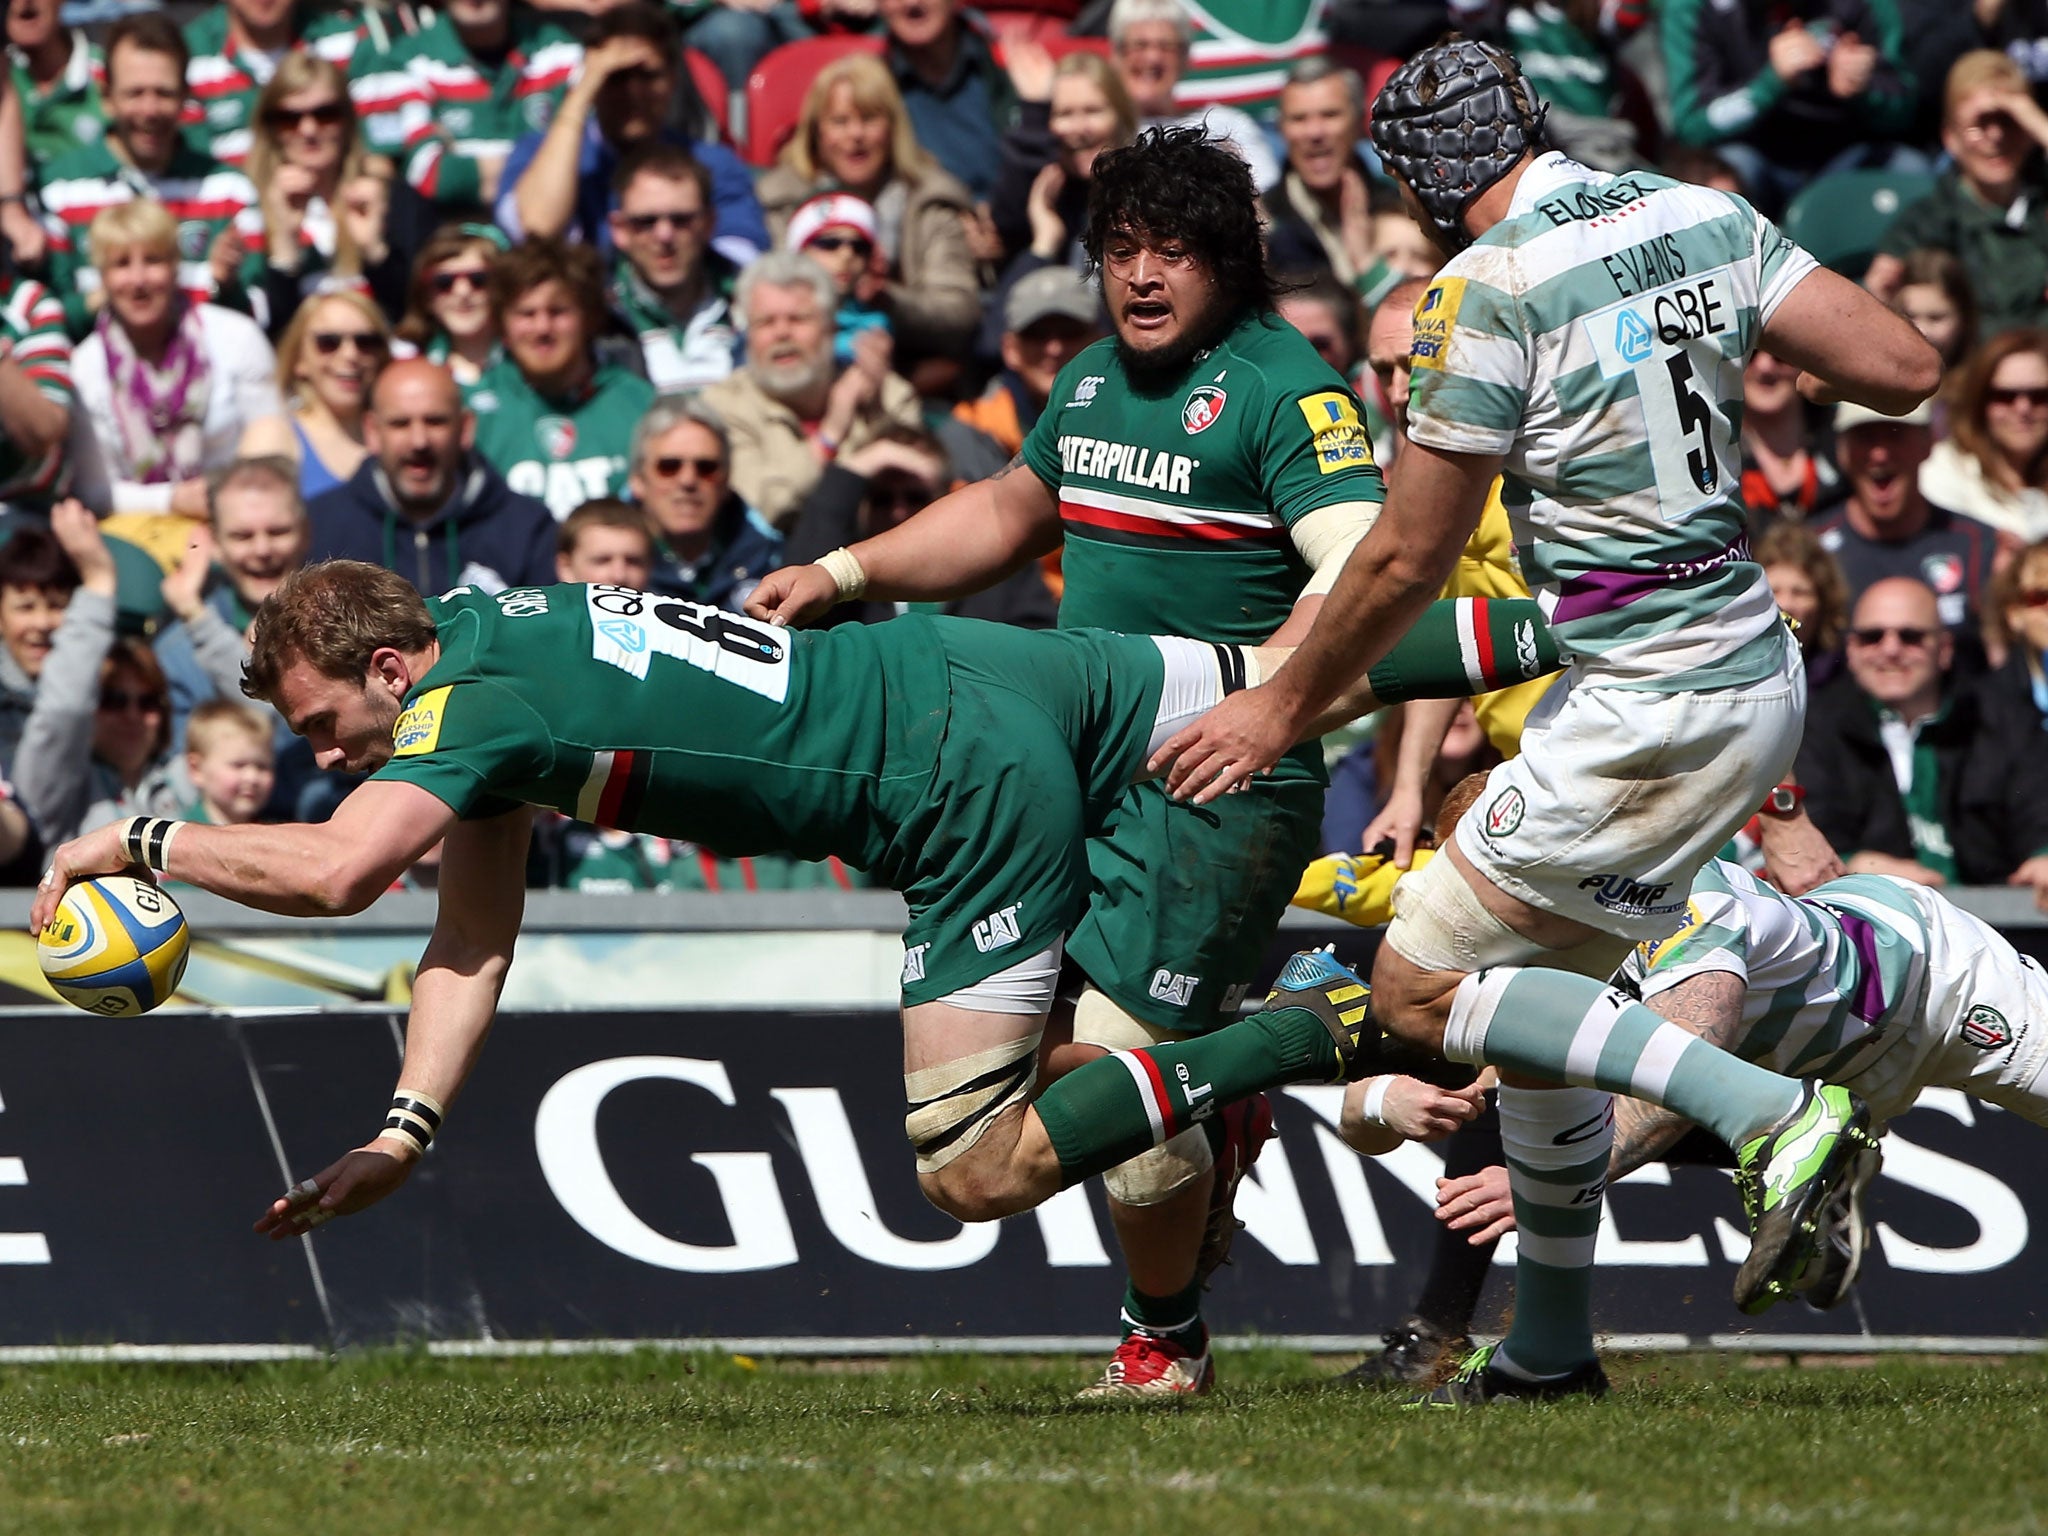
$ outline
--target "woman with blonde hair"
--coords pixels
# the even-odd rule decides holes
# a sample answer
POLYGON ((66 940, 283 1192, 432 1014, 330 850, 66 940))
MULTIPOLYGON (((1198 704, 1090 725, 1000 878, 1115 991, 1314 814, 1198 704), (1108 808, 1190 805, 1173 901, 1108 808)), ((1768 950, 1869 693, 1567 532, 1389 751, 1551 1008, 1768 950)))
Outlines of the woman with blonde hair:
POLYGON ((69 445, 76 495, 97 513, 207 515, 206 473, 231 461, 250 422, 282 413, 271 345, 252 318, 211 304, 194 302, 179 289, 178 223, 160 203, 140 198, 102 210, 89 226, 88 249, 106 295, 91 334, 74 350, 73 375, 80 408, 73 412, 69 445))
POLYGON ((364 291, 336 286, 307 300, 292 318, 277 349, 278 380, 288 395, 288 413, 258 422, 245 434, 240 451, 241 458, 275 455, 291 459, 298 467, 301 498, 307 502, 349 479, 364 459, 363 420, 373 385, 390 353, 390 330, 381 311, 364 291))
POLYGON ((847 191, 874 205, 887 282, 879 297, 900 353, 926 358, 964 353, 980 318, 979 292, 965 226, 973 202, 967 187, 942 169, 916 138, 905 105, 886 66, 875 55, 855 54, 836 59, 819 72, 807 95, 794 133, 775 165, 758 182, 757 193, 777 248, 783 247, 790 218, 801 205, 821 192, 847 191))
POLYGON ((404 312, 395 332, 396 341, 417 354, 448 368, 466 395, 501 355, 498 330, 488 296, 490 265, 509 248, 504 234, 494 226, 477 222, 441 226, 422 246, 414 262, 404 312))
POLYGON ((1078 239, 1085 221, 1093 163, 1100 152, 1130 143, 1137 131, 1138 115, 1118 70, 1102 55, 1083 51, 1068 54, 1050 65, 1042 87, 1013 58, 1012 71, 1021 93, 1042 90, 1044 94, 1022 100, 1018 124, 1004 137, 1001 169, 989 204, 1007 258, 1029 248, 1040 262, 1079 265, 1078 239))
POLYGON ((1937 445, 1918 473, 1919 490, 1932 503, 1975 520, 2028 544, 2048 536, 2048 330, 2021 328, 1999 333, 1972 354, 1961 370, 1950 406, 1950 437, 1937 445))
POLYGON ((2048 539, 2026 546, 1995 579, 1986 612, 1985 633, 1986 648, 2001 665, 1993 686, 2011 690, 2030 702, 2037 720, 2048 730, 2048 539))
POLYGON ((309 50, 286 53, 258 98, 246 173, 259 191, 267 244, 264 287, 280 326, 324 278, 360 279, 397 300, 406 274, 385 236, 391 192, 388 179, 366 172, 366 154, 343 70, 309 50))

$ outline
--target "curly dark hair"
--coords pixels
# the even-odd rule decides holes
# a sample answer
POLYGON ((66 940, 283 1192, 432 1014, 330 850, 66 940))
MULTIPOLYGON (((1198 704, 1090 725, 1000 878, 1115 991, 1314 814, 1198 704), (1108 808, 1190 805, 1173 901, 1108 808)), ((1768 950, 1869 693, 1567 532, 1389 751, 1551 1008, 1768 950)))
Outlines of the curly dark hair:
POLYGON ((1248 166, 1234 150, 1199 127, 1150 129, 1125 147, 1103 152, 1094 162, 1084 247, 1092 267, 1100 270, 1106 245, 1115 235, 1133 236, 1149 243, 1180 241, 1213 275, 1220 291, 1237 305, 1270 310, 1277 290, 1266 263, 1257 192, 1248 166))

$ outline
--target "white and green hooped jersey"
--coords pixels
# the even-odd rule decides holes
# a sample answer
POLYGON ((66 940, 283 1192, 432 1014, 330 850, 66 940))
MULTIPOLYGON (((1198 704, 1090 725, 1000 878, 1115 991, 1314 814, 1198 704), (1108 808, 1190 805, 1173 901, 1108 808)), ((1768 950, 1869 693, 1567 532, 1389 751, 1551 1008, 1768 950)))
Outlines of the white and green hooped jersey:
POLYGON ((1641 172, 1610 176, 1552 152, 1525 171, 1506 218, 1446 265, 1416 308, 1410 429, 1413 440, 1444 451, 1505 455, 1503 497, 1526 574, 1562 645, 1604 683, 1672 691, 1757 682, 1781 665, 1780 622, 1762 571, 1748 557, 1738 477, 1742 374, 1767 319, 1816 262, 1740 198, 1641 172))
POLYGON ((1914 883, 1866 874, 1831 881, 1795 900, 1732 864, 1716 859, 1703 868, 1694 885, 1684 926, 1668 938, 1640 945, 1622 969, 1648 1001, 1693 977, 1719 971, 1743 977, 1746 988, 1741 1034, 1732 1047, 1739 1056, 1786 1075, 1845 1083, 1869 1099, 1880 1121, 1903 1113, 1926 1082, 1923 1066, 1957 1038, 1986 1052, 2003 1051, 2028 1024, 2036 987, 2015 950, 1978 919, 1914 883))

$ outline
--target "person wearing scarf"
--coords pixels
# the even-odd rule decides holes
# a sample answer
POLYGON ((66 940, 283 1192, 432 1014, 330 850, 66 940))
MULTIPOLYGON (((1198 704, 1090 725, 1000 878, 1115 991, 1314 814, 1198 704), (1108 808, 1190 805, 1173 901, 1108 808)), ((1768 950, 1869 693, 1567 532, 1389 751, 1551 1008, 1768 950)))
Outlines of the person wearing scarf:
POLYGON ((260 327, 246 315, 191 300, 178 289, 177 226, 162 205, 139 199, 104 210, 91 225, 90 248, 106 297, 91 334, 74 353, 73 372, 81 409, 74 412, 70 440, 76 495, 96 513, 206 515, 206 474, 232 460, 242 433, 252 420, 284 412, 275 381, 275 356, 260 327))

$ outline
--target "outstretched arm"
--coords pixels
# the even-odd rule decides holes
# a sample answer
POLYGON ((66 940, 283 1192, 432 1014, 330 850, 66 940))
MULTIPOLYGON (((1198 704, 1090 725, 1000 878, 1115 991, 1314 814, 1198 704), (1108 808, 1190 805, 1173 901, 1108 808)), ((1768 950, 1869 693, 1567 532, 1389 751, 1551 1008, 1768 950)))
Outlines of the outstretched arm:
MULTIPOLYGON (((259 909, 289 916, 344 915, 361 911, 456 824, 455 812, 426 790, 404 783, 371 779, 350 794, 327 823, 312 824, 181 825, 170 841, 162 872, 166 876, 259 909)), ((39 932, 72 880, 128 869, 132 862, 123 844, 127 818, 101 826, 60 847, 39 889, 31 920, 39 932)))
MULTIPOLYGON (((398 1092, 446 1108, 454 1102, 476 1062, 493 1021, 523 914, 524 868, 534 813, 525 808, 484 821, 458 823, 448 834, 444 848, 437 920, 415 980, 398 1092)), ((334 1217, 360 1211, 399 1189, 423 1153, 417 1143, 405 1136, 385 1130, 271 1204, 254 1228, 275 1240, 300 1235, 334 1217)))

